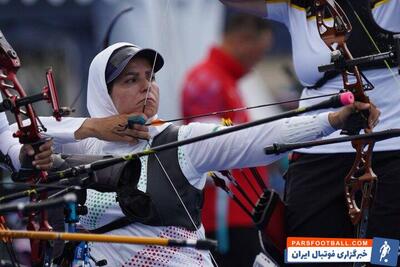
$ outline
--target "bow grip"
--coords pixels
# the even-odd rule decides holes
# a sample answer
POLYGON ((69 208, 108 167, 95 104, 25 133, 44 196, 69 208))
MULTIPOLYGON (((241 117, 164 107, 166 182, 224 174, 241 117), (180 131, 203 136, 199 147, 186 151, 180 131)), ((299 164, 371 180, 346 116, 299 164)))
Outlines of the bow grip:
POLYGON ((16 182, 25 182, 29 181, 32 176, 33 175, 37 176, 41 171, 42 170, 37 169, 32 165, 32 161, 34 160, 35 155, 39 153, 40 152, 39 147, 45 143, 46 142, 51 140, 50 136, 45 138, 41 138, 39 141, 30 144, 33 148, 35 153, 32 157, 24 153, 21 153, 20 156, 21 166, 20 170, 16 173, 12 173, 12 180, 16 182))
POLYGON ((357 135, 362 130, 360 129, 364 129, 368 128, 368 122, 369 112, 368 110, 364 110, 362 111, 356 111, 351 114, 350 115, 345 122, 341 132, 342 135, 357 135))

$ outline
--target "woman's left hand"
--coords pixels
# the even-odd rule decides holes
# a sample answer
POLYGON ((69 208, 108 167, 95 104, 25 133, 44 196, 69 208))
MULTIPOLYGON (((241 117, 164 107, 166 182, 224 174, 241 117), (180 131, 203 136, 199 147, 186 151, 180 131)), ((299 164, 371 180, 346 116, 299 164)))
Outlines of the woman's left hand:
POLYGON ((38 169, 45 171, 49 170, 52 167, 53 163, 53 157, 52 159, 53 150, 52 145, 53 147, 53 142, 54 141, 50 140, 42 144, 39 148, 39 153, 38 151, 35 155, 35 152, 32 146, 28 144, 26 144, 21 147, 20 154, 20 161, 22 162, 24 157, 29 156, 34 156, 33 158, 32 165, 38 169))
POLYGON ((367 110, 369 111, 368 124, 368 128, 372 130, 377 124, 379 121, 379 117, 381 113, 373 103, 369 103, 357 102, 357 101, 350 105, 346 106, 342 108, 338 111, 329 113, 329 117, 328 118, 331 125, 333 127, 336 129, 340 129, 344 127, 345 122, 350 115, 351 114, 356 111, 360 111, 367 110))

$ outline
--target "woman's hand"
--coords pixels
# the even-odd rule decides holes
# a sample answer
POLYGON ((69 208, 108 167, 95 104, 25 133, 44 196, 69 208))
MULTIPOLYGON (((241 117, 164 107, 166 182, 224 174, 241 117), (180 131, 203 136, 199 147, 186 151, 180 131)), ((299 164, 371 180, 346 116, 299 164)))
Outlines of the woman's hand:
POLYGON ((364 103, 355 101, 352 105, 350 105, 346 106, 340 109, 339 111, 330 113, 329 114, 328 118, 331 125, 336 129, 340 129, 344 126, 345 122, 350 115, 351 114, 356 111, 360 111, 367 110, 369 111, 368 124, 368 129, 372 129, 376 126, 379 121, 379 117, 381 113, 376 107, 373 103, 364 103))
POLYGON ((128 118, 131 116, 139 116, 143 117, 146 122, 147 118, 144 114, 122 114, 103 118, 90 118, 86 119, 82 125, 75 133, 75 138, 79 140, 84 139, 90 137, 94 137, 102 140, 114 142, 126 142, 132 144, 136 144, 141 139, 147 140, 150 138, 149 131, 148 127, 143 125, 138 124, 134 124, 130 129, 128 126, 128 118))
POLYGON ((50 140, 42 144, 39 148, 39 152, 35 154, 35 152, 32 146, 28 144, 26 144, 21 147, 20 154, 20 159, 21 163, 23 162, 25 157, 30 157, 35 156, 33 157, 32 166, 33 166, 38 169, 45 171, 49 170, 52 166, 53 162, 52 156, 53 152, 52 145, 53 147, 53 142, 54 141, 50 140))

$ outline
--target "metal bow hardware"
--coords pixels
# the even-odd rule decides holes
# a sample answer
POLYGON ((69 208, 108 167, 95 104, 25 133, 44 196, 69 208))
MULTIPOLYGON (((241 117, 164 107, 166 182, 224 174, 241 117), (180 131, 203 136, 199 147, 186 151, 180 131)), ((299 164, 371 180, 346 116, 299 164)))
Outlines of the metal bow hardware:
MULTIPOLYGON (((345 178, 345 196, 350 218, 354 225, 359 224, 357 235, 359 237, 365 236, 366 227, 368 216, 368 212, 372 198, 372 189, 377 177, 373 171, 371 165, 371 159, 375 141, 370 139, 352 141, 352 145, 356 152, 355 160, 351 169, 345 178), (356 194, 361 191, 362 197, 360 207, 356 202, 356 194)), ((335 1, 327 0, 315 0, 315 8, 318 31, 322 39, 332 52, 333 61, 340 66, 342 62, 353 59, 351 54, 346 45, 346 40, 352 29, 350 22, 340 6, 335 1), (328 23, 325 19, 327 13, 332 20, 328 23)), ((353 93, 356 101, 370 103, 369 99, 364 92, 365 89, 370 89, 371 85, 364 85, 362 75, 357 66, 349 66, 343 65, 341 69, 341 73, 344 85, 344 89, 353 93)), ((368 112, 356 112, 349 120, 342 133, 353 135, 358 134, 362 128, 367 133, 373 132, 367 125, 368 112)))
MULTIPOLYGON (((41 133, 46 130, 38 118, 32 106, 32 103, 44 100, 52 105, 53 115, 57 120, 61 120, 61 116, 69 113, 68 109, 59 107, 57 94, 51 68, 47 71, 46 76, 47 84, 40 93, 32 96, 28 96, 18 80, 16 74, 21 65, 19 58, 17 54, 7 41, 0 30, 0 89, 6 99, 0 104, 0 112, 8 110, 14 114, 18 129, 13 135, 18 138, 21 144, 31 144, 37 152, 40 145, 44 143, 47 139, 43 137, 41 133)), ((37 266, 44 266, 51 261, 51 254, 48 248, 50 248, 49 243, 45 241, 40 241, 31 239, 31 255, 32 265, 37 266)), ((32 166, 32 158, 26 158, 22 164, 21 173, 17 176, 13 176, 13 180, 28 181, 32 183, 38 183, 46 181, 47 172, 35 170, 32 166)), ((27 229, 33 231, 53 231, 47 220, 47 213, 43 211, 38 214, 34 212, 30 212, 27 229), (37 215, 41 215, 38 223, 37 219, 37 215)), ((33 191, 29 199, 33 202, 47 198, 47 193, 42 193, 38 194, 33 191)))

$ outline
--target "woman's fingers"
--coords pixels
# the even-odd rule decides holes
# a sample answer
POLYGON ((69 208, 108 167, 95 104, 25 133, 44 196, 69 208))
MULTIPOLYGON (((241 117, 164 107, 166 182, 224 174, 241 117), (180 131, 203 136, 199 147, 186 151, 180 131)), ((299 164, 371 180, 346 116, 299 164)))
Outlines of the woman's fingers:
POLYGON ((21 152, 22 153, 30 156, 34 156, 33 158, 32 165, 37 168, 45 171, 49 170, 52 166, 53 162, 52 153, 53 155, 53 142, 54 141, 51 140, 47 141, 39 147, 39 151, 35 154, 34 150, 32 146, 27 144, 22 147, 21 152))
POLYGON ((350 115, 356 111, 369 111, 368 114, 369 114, 367 119, 368 121, 368 128, 372 129, 372 128, 376 126, 379 121, 379 117, 381 113, 376 107, 373 103, 367 103, 359 102, 355 101, 353 105, 349 105, 344 107, 338 111, 337 112, 333 112, 329 114, 329 121, 332 126, 337 129, 339 129, 343 127, 346 121, 350 115))
POLYGON ((148 126, 146 126, 138 124, 134 124, 132 128, 128 128, 121 132, 128 136, 139 139, 145 140, 149 140, 150 138, 149 130, 148 126))
POLYGON ((374 128, 379 122, 379 118, 381 113, 379 109, 372 103, 371 102, 371 106, 368 121, 369 128, 374 128))

